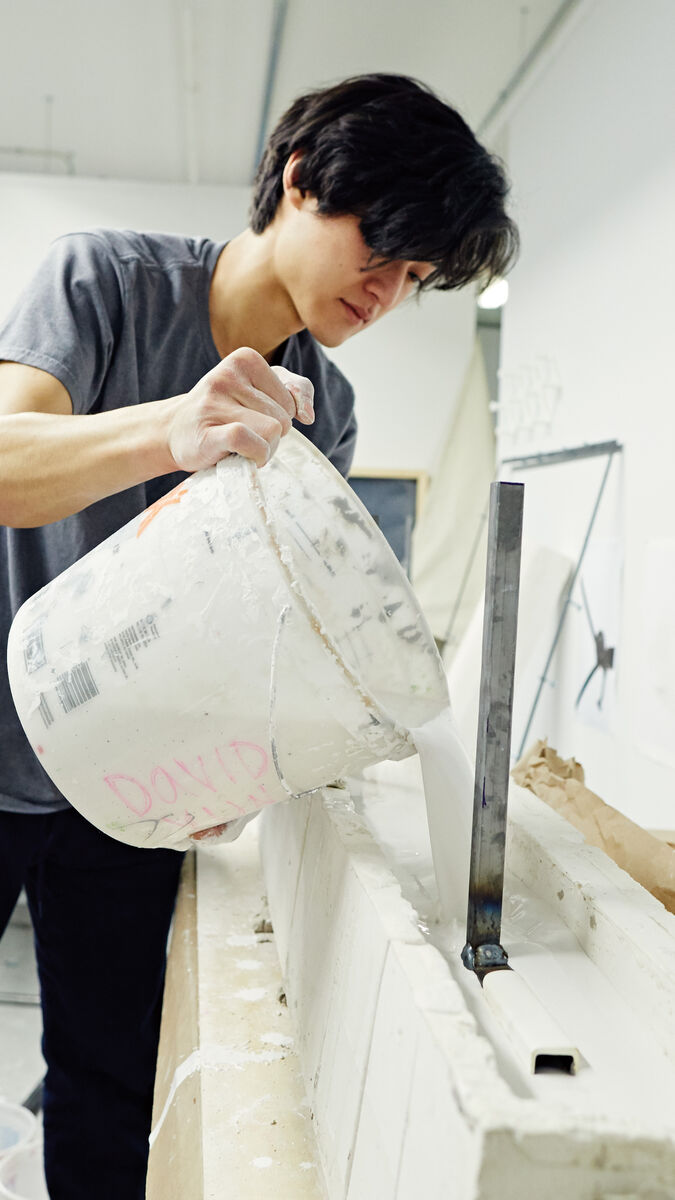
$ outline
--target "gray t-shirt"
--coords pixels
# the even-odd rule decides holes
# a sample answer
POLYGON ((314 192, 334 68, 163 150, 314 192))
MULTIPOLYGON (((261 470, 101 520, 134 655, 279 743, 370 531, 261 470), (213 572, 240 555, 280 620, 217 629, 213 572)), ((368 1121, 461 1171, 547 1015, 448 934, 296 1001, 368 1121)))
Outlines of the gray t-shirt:
MULTIPOLYGON (((59 238, 0 330, 0 357, 44 369, 59 379, 69 391, 75 413, 96 413, 185 393, 220 360, 211 335, 208 304, 210 279, 224 243, 169 235, 99 230, 59 238)), ((186 477, 176 472, 133 487, 96 503, 78 514, 36 529, 0 528, 0 809, 18 812, 50 812, 69 807, 35 757, 15 713, 7 679, 5 651, 10 623, 23 601, 186 477)), ((315 388, 315 423, 297 427, 346 475, 351 464, 356 436, 353 389, 306 330, 287 339, 280 358, 281 365, 312 380, 315 388)))

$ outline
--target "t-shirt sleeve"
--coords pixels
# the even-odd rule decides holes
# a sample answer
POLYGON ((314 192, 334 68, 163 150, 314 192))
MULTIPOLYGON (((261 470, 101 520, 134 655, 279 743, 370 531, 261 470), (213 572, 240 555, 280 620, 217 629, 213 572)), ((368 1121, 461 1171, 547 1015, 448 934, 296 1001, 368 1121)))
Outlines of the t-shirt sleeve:
POLYGON ((122 284, 111 249, 100 234, 76 233, 55 240, 37 271, 0 327, 0 360, 10 360, 43 369, 58 378, 69 392, 75 413, 88 413, 95 405, 113 354, 123 312, 122 284))

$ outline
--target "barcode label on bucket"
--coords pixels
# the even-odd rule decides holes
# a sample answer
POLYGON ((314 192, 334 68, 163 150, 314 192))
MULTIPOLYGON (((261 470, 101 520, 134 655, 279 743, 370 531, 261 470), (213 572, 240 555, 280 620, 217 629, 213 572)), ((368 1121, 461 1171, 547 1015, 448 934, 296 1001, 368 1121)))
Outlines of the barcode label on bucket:
POLYGON ((88 661, 83 661, 56 678, 56 693, 63 709, 64 713, 68 713, 99 694, 99 690, 93 677, 88 661))
POLYGON ((138 651, 146 647, 153 641, 159 638, 155 615, 149 614, 127 627, 115 636, 105 642, 105 652, 114 671, 122 674, 124 678, 128 677, 128 667, 133 666, 137 671, 138 665, 136 658, 138 651))

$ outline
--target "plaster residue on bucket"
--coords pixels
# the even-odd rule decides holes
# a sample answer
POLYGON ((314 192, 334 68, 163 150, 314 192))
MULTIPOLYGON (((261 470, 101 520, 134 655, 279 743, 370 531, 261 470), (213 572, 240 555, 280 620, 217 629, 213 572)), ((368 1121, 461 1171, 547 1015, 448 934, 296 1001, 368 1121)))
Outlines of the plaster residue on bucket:
POLYGON ((477 978, 461 964, 460 953, 465 940, 466 904, 473 793, 472 773, 448 712, 414 733, 422 757, 367 768, 361 780, 349 780, 354 806, 368 824, 400 884, 403 895, 416 909, 420 929, 445 957, 477 1024, 492 1046, 500 1072, 516 1095, 536 1100, 555 1113, 571 1112, 592 1130, 611 1122, 629 1135, 639 1128, 657 1136, 673 1137, 671 1114, 675 1109, 675 1065, 649 1027, 585 953, 557 910, 542 901, 523 878, 506 870, 502 938, 511 965, 557 1022, 566 1029, 583 1055, 578 1075, 529 1074, 487 1005, 477 978), (439 920, 441 907, 451 919, 439 920), (433 857, 428 827, 433 831, 433 857))
POLYGON ((301 434, 289 434, 263 471, 235 455, 187 478, 168 500, 131 521, 22 606, 13 623, 7 650, 13 700, 31 745, 59 791, 97 827, 131 846, 188 848, 191 835, 232 822, 288 797, 319 788, 372 762, 414 753, 408 730, 428 719, 447 703, 446 682, 435 644, 405 575, 375 523, 331 464, 301 434))

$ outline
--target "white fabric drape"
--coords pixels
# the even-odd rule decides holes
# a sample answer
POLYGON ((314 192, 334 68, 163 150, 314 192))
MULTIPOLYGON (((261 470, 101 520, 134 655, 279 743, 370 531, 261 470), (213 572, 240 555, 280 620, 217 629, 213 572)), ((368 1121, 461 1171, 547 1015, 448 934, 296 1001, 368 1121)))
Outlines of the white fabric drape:
POLYGON ((452 628, 444 653, 445 661, 450 664, 484 587, 489 489, 495 470, 495 439, 489 408, 489 393, 482 350, 477 338, 448 436, 432 480, 426 504, 413 536, 412 583, 434 635, 440 642, 446 639, 452 617, 452 628))

